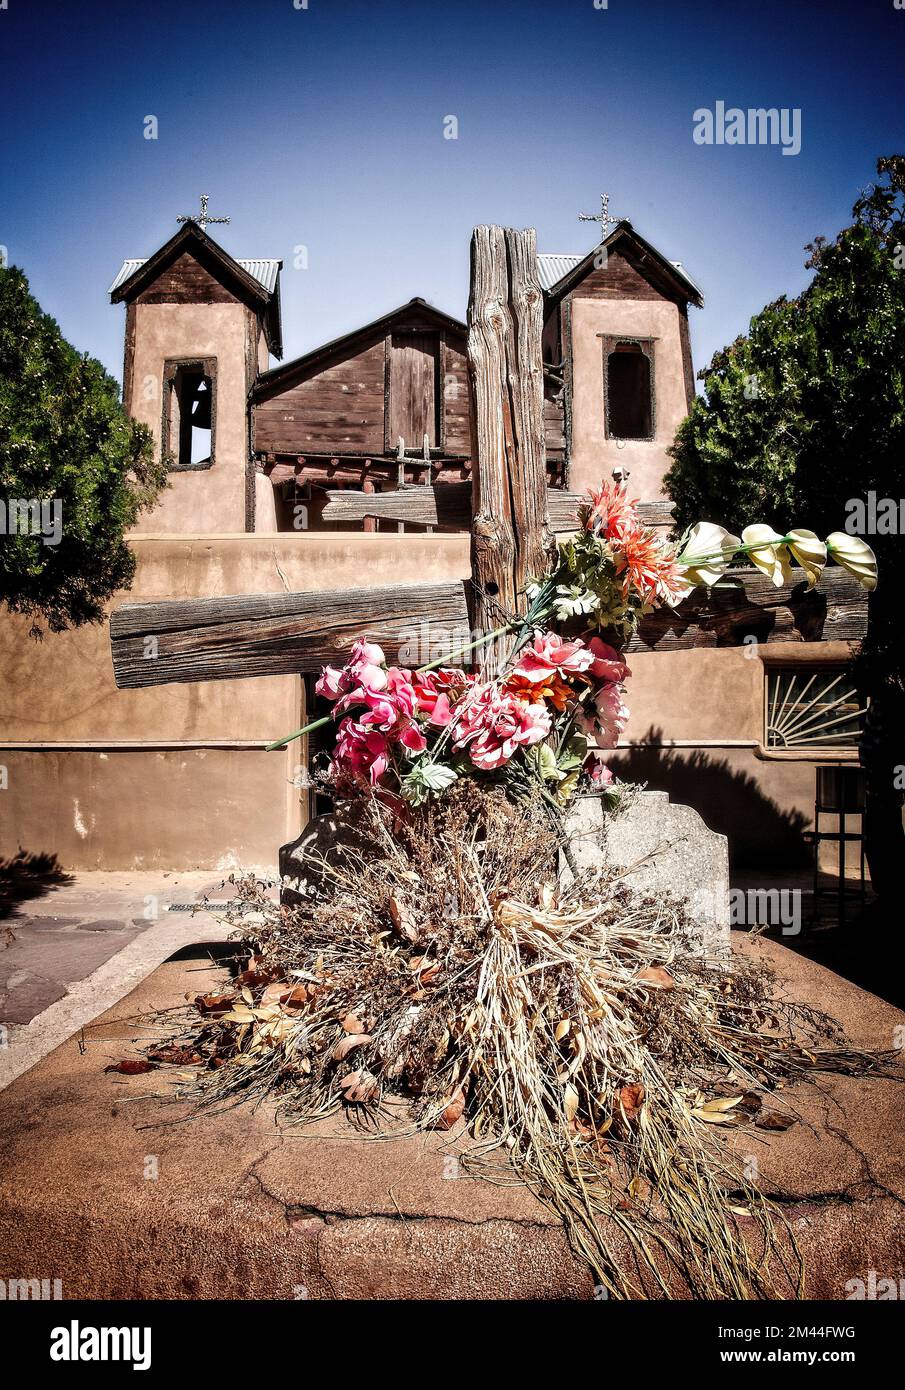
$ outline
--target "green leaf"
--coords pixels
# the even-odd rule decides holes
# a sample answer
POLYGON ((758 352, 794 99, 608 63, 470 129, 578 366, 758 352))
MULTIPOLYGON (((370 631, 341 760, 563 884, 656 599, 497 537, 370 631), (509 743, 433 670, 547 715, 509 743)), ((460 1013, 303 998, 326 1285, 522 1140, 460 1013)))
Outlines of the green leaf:
POLYGON ((436 763, 428 763, 420 769, 421 773, 421 779, 424 785, 433 791, 442 791, 449 787, 457 778, 457 774, 454 769, 444 764, 436 763))
POLYGON ((543 781, 557 781, 561 778, 554 750, 547 743, 537 745, 535 757, 536 756, 539 773, 543 781))

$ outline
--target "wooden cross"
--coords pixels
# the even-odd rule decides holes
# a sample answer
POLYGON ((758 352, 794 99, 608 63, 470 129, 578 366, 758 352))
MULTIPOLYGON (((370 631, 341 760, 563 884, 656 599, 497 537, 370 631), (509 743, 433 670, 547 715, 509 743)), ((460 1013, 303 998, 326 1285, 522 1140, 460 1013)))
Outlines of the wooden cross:
MULTIPOLYGON (((511 615, 525 612, 524 581, 544 572, 556 532, 574 530, 578 496, 547 488, 543 420, 542 291, 538 280, 534 232, 479 226, 472 237, 468 340, 475 434, 471 496, 450 484, 351 499, 367 513, 435 524, 450 506, 471 529, 471 581, 126 604, 112 612, 110 628, 115 679, 123 687, 320 671, 324 663, 343 664, 354 641, 363 635, 380 644, 392 664, 415 630, 490 633, 511 615)), ((733 571, 742 581, 738 588, 697 591, 675 609, 661 609, 645 618, 627 645, 628 652, 739 645, 746 641, 858 640, 866 632, 867 596, 852 576, 836 567, 823 573, 819 589, 807 590, 803 575, 778 589, 758 570, 733 571)), ((497 669, 508 641, 499 637, 476 652, 478 663, 490 674, 497 669)), ((648 503, 646 521, 668 521, 668 506, 648 503)))
POLYGON ((606 237, 610 225, 617 225, 617 220, 611 217, 608 212, 609 202, 609 193, 600 194, 601 202, 601 211, 597 214, 578 214, 578 220, 586 222, 590 221, 599 222, 601 227, 601 243, 606 237))
POLYGON ((230 216, 225 217, 208 215, 207 211, 209 200, 209 195, 202 193, 200 197, 201 210, 199 215, 181 215, 176 218, 178 223, 194 222, 203 230, 210 224, 230 224, 230 216))

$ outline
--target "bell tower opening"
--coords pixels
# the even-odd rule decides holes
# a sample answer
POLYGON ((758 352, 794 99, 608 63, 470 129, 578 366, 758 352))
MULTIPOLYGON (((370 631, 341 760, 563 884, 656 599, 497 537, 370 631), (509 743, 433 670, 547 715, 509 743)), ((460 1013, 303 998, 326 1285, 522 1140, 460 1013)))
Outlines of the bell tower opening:
POLYGON ((164 443, 163 453, 173 471, 210 468, 214 465, 216 359, 206 359, 198 362, 166 362, 164 375, 166 386, 162 435, 164 443))
POLYGON ((605 392, 607 436, 619 440, 648 440, 653 438, 653 405, 652 348, 649 342, 619 341, 612 344, 605 358, 605 392))

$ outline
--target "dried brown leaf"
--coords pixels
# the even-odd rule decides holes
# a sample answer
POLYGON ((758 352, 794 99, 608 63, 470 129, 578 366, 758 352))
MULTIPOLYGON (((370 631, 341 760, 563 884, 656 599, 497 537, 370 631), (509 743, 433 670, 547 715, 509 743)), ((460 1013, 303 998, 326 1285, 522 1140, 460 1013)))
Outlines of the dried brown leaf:
POLYGON ((218 1015, 226 1012, 232 1007, 236 997, 232 994, 197 994, 194 999, 194 1004, 200 1014, 218 1015))
POLYGON ((645 1095, 644 1086, 640 1083, 633 1083, 622 1087, 618 1093, 618 1100, 626 1119, 630 1122, 637 1118, 643 1104, 645 1095))
POLYGON ((663 967, 657 966, 647 966, 636 975, 637 980, 648 984, 655 988, 670 990, 675 988, 675 980, 671 973, 663 967))
POLYGON ((766 1130, 781 1132, 791 1127, 796 1121, 795 1117, 785 1112, 769 1111, 764 1111, 756 1115, 755 1122, 756 1127, 766 1130))
POLYGON ((373 1041, 371 1035, 364 1033, 346 1035, 335 1047, 332 1054, 333 1060, 340 1061, 358 1047, 373 1041))
POLYGON ((437 1121, 437 1128, 451 1129, 461 1118, 464 1112, 465 1104, 465 1094, 463 1089, 460 1085, 453 1093, 442 1112, 437 1121))

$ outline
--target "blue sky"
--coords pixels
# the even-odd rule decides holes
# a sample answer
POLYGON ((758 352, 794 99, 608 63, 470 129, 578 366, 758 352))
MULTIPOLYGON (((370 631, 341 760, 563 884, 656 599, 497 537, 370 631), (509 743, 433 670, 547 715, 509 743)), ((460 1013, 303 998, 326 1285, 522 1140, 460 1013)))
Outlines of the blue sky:
POLYGON ((123 257, 149 255, 176 230, 175 215, 195 210, 201 190, 211 194, 211 211, 231 214, 231 226, 210 230, 234 256, 282 256, 285 353, 293 357, 417 294, 464 317, 470 231, 479 221, 536 226, 541 251, 586 251, 595 239, 576 214, 597 208, 600 191, 670 258, 681 260, 705 290, 706 308, 691 313, 695 366, 737 335, 764 302, 805 285, 803 243, 845 225, 855 195, 872 177, 876 156, 905 149, 902 104, 905 13, 891 0, 713 0, 611 0, 603 10, 589 0, 308 0, 307 10, 288 0, 67 0, 8 0, 0 12, 0 241, 69 338, 121 375, 123 308, 110 306, 106 290, 123 257), (802 152, 786 157, 777 146, 701 146, 692 141, 693 112, 722 100, 728 105, 800 109, 802 152), (457 117, 458 139, 444 139, 444 117, 457 117), (143 138, 148 115, 158 118, 158 139, 143 138), (297 246, 307 247, 308 269, 293 267, 297 246))

